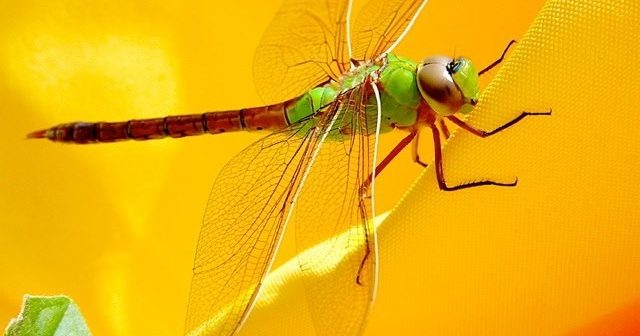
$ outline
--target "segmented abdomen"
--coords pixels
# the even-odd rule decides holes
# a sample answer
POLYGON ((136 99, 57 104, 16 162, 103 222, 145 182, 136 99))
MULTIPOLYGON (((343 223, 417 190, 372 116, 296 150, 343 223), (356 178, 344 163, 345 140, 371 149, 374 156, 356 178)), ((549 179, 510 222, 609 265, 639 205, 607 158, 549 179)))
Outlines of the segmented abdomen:
POLYGON ((98 122, 94 123, 78 122, 62 124, 48 129, 31 133, 27 137, 34 138, 47 138, 53 141, 83 144, 101 142, 111 142, 131 139, 136 140, 147 140, 168 137, 177 138, 205 134, 214 134, 244 130, 248 131, 261 130, 276 130, 284 128, 288 125, 286 110, 295 100, 273 105, 237 110, 177 116, 169 116, 162 118, 145 119, 120 122, 98 122))

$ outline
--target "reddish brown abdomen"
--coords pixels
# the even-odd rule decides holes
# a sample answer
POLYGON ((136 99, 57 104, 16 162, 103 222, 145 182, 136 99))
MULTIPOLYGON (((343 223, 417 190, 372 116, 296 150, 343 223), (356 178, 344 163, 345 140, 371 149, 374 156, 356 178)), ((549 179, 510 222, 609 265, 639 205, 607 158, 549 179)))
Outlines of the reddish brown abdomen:
POLYGON ((246 109, 177 116, 169 116, 162 118, 145 119, 120 122, 100 122, 92 123, 78 122, 62 124, 54 127, 29 134, 28 138, 47 138, 51 141, 84 144, 102 142, 111 142, 131 139, 138 140, 160 139, 168 136, 175 138, 205 134, 214 134, 244 130, 248 131, 263 130, 279 130, 289 125, 286 116, 286 109, 293 104, 294 100, 283 103, 246 109))

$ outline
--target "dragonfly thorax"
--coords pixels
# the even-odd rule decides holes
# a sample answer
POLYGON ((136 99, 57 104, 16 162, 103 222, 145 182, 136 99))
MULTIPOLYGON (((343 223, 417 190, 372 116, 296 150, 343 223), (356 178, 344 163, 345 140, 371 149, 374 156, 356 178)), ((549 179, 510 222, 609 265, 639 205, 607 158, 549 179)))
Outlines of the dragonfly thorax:
MULTIPOLYGON (((317 112, 321 108, 328 105, 342 92, 346 92, 361 85, 369 85, 367 78, 374 77, 380 92, 381 118, 380 130, 383 134, 397 127, 411 127, 417 122, 417 110, 422 99, 417 87, 416 76, 417 63, 408 59, 391 54, 388 54, 386 58, 380 62, 369 62, 358 65, 342 76, 338 81, 329 83, 323 86, 314 88, 302 95, 287 111, 287 117, 290 122, 298 122, 317 112)), ((372 120, 376 119, 377 109, 376 98, 371 94, 366 105, 366 113, 372 120)))
MULTIPOLYGON (((361 85, 367 85, 367 77, 374 77, 380 92, 381 118, 380 131, 384 133, 396 128, 408 128, 417 124, 420 104, 427 104, 436 115, 443 117, 458 113, 469 113, 477 102, 479 92, 478 81, 478 73, 471 61, 465 58, 452 58, 444 56, 436 56, 428 57, 420 64, 406 58, 389 53, 381 62, 369 62, 361 64, 347 72, 337 81, 312 89, 300 97, 287 111, 288 121, 296 122, 314 114, 320 109, 333 101, 340 94, 361 85)), ((368 97, 367 115, 374 119, 377 112, 375 96, 368 97)))
POLYGON ((411 127, 417 122, 417 111, 422 99, 417 87, 416 76, 417 63, 409 59, 391 54, 386 55, 386 64, 381 71, 378 86, 381 92, 381 106, 382 114, 381 119, 382 123, 381 128, 411 127))

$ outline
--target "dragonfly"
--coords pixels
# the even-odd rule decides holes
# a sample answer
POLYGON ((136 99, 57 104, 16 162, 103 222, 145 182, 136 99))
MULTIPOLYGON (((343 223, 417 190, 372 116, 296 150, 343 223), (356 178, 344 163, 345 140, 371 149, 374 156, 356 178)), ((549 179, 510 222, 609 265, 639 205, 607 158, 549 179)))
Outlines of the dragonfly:
POLYGON ((294 225, 300 272, 327 272, 327 259, 333 256, 344 258, 331 269, 332 277, 304 278, 306 298, 316 332, 320 335, 356 335, 363 332, 367 316, 376 295, 378 266, 376 233, 373 226, 375 211, 375 177, 405 148, 411 144, 413 161, 425 166, 418 153, 418 140, 422 130, 430 130, 433 139, 436 179, 440 189, 448 191, 487 185, 513 187, 518 180, 503 182, 486 179, 452 185, 446 181, 442 165, 441 137, 450 137, 445 119, 477 136, 486 137, 502 131, 531 115, 548 115, 552 112, 521 112, 516 118, 492 130, 483 130, 467 123, 460 117, 472 111, 479 98, 479 77, 500 63, 515 40, 511 41, 498 60, 478 71, 470 59, 464 57, 430 56, 419 62, 394 54, 393 50, 407 33, 428 0, 369 0, 352 21, 352 0, 286 0, 263 35, 255 55, 254 74, 257 89, 264 100, 273 103, 242 109, 117 122, 71 122, 30 133, 28 138, 44 138, 57 142, 82 144, 181 137, 239 131, 269 131, 267 135, 249 146, 227 163, 216 178, 207 205, 197 245, 185 330, 189 334, 232 335, 239 330, 251 311, 279 247, 287 225, 294 225), (377 147, 380 135, 393 130, 406 131, 407 135, 379 163, 377 147), (323 257, 309 257, 303 250, 325 240, 323 257), (350 258, 342 257, 347 249, 356 251, 350 258), (345 232, 346 239, 335 238, 345 232))

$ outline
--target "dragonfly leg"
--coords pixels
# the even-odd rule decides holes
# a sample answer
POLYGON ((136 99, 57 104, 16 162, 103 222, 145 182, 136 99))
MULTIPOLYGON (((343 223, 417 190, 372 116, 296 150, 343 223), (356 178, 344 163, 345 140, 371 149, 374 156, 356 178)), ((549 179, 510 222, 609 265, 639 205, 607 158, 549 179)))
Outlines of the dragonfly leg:
POLYGON ((482 180, 469 182, 452 186, 447 185, 444 176, 442 162, 442 152, 440 138, 440 132, 434 123, 428 125, 432 130, 435 155, 436 173, 437 181, 440 189, 446 191, 451 191, 474 187, 489 185, 512 187, 518 183, 517 177, 514 181, 506 183, 487 180, 482 180))
MULTIPOLYGON (((401 140, 383 160, 376 167, 375 177, 377 177, 386 166, 412 141, 417 134, 416 131, 411 131, 411 133, 401 140)), ((362 188, 368 188, 372 179, 371 174, 364 183, 362 188)))
POLYGON ((361 286, 363 285, 362 281, 361 280, 361 274, 366 264, 366 260, 367 260, 370 254, 371 250, 369 242, 369 233, 368 229, 367 224, 366 222, 363 222, 363 228, 365 231, 365 253, 361 261, 357 274, 356 279, 356 283, 361 286))
POLYGON ((502 131, 506 129, 520 121, 527 116, 532 116, 543 115, 547 116, 551 115, 552 111, 551 108, 549 111, 543 112, 530 112, 524 111, 519 115, 513 119, 491 131, 486 131, 470 125, 458 118, 452 115, 447 117, 450 120, 457 125, 473 134, 483 138, 493 135, 502 131))
MULTIPOLYGON (((367 220, 363 220, 361 224, 365 234, 365 239, 364 243, 365 247, 365 253, 360 263, 356 278, 356 283, 361 286, 363 286, 361 279, 362 272, 366 264, 366 262, 370 255, 371 251, 370 236, 371 232, 369 230, 370 226, 367 220)), ((368 218, 366 211, 363 209, 367 208, 361 203, 359 207, 360 211, 361 218, 368 218)), ((366 186, 368 189, 371 178, 370 175, 366 186)), ((361 197, 361 202, 366 197, 361 197)), ((361 189, 361 193, 364 193, 363 189, 361 189)))
POLYGON ((444 119, 440 118, 438 118, 440 128, 445 139, 449 139, 450 135, 449 129, 448 128, 444 121, 444 119))
MULTIPOLYGON (((422 161, 419 156, 419 138, 420 134, 418 129, 416 135, 412 143, 412 153, 413 161, 426 168, 428 165, 427 163, 422 161)), ((439 127, 445 140, 450 138, 450 132, 447 126, 442 118, 438 118, 439 127)))
POLYGON ((429 165, 421 160, 419 156, 419 150, 418 152, 419 142, 419 135, 420 137, 419 131, 416 131, 416 135, 412 143, 412 153, 413 161, 426 168, 429 165))
POLYGON ((506 54, 510 48, 513 44, 517 43, 517 41, 515 40, 511 40, 506 47, 503 52, 500 58, 495 61, 480 71, 478 73, 479 76, 490 70, 502 62, 506 54))

